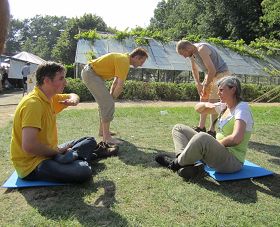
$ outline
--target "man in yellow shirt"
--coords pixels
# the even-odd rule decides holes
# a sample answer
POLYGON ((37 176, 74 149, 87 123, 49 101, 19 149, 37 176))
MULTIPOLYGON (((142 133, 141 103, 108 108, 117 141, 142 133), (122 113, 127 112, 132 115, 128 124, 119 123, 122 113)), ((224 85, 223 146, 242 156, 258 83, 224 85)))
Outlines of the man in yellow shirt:
POLYGON ((82 72, 82 78, 85 84, 95 99, 99 106, 100 122, 99 135, 103 137, 103 142, 110 144, 119 144, 122 142, 116 138, 112 138, 112 134, 110 131, 110 123, 113 119, 115 110, 115 104, 114 100, 120 95, 123 89, 123 86, 128 74, 130 66, 131 65, 136 68, 143 65, 148 57, 147 51, 142 48, 136 48, 130 53, 109 53, 102 56, 89 62, 89 64, 85 66, 82 72), (114 79, 109 92, 105 85, 105 80, 109 80, 114 79))
POLYGON ((67 94, 61 94, 66 84, 65 73, 65 69, 62 65, 52 62, 48 62, 39 66, 36 72, 37 85, 32 92, 23 98, 17 106, 14 118, 10 150, 11 159, 19 177, 25 180, 42 180, 72 183, 79 183, 91 179, 92 175, 91 168, 88 163, 92 157, 104 155, 97 145, 94 137, 86 137, 68 142, 62 145, 58 146, 58 139, 56 121, 56 115, 65 108, 69 106, 76 106, 79 102, 79 98, 75 93, 67 94), (92 153, 95 149, 96 153, 92 153))

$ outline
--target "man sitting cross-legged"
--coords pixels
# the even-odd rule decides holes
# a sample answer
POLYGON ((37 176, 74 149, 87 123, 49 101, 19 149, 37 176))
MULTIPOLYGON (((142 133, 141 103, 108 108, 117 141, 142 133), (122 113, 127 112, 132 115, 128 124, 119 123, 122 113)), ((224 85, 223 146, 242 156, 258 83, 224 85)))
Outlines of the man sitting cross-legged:
POLYGON ((93 137, 86 137, 63 144, 59 146, 58 141, 56 118, 57 114, 65 108, 69 106, 76 106, 79 102, 79 96, 73 93, 69 94, 61 94, 67 83, 65 77, 65 69, 62 65, 52 62, 48 62, 39 66, 36 72, 37 87, 21 100, 16 109, 13 125, 10 149, 11 155, 11 159, 19 177, 25 180, 41 180, 72 183, 79 183, 87 181, 92 178, 92 172, 89 163, 92 159, 108 157, 117 153, 118 149, 103 146, 103 143, 97 144, 93 137))

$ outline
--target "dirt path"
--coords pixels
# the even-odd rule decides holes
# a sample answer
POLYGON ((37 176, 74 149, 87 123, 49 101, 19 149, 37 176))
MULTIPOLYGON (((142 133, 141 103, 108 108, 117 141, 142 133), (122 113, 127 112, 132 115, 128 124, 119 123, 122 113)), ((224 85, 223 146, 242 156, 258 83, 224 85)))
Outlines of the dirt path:
MULTIPOLYGON (((22 92, 18 91, 20 92, 16 92, 9 94, 0 94, 0 128, 1 128, 5 127, 10 120, 12 120, 17 104, 18 104, 22 97, 22 92)), ((117 102, 116 103, 116 107, 171 107, 183 107, 194 106, 196 102, 179 102, 157 101, 119 101, 117 102)), ((97 104, 93 102, 84 102, 77 105, 79 106, 74 107, 70 107, 67 109, 88 109, 97 108, 97 104)), ((261 105, 262 106, 280 106, 280 103, 255 103, 251 105, 257 106, 261 105)))

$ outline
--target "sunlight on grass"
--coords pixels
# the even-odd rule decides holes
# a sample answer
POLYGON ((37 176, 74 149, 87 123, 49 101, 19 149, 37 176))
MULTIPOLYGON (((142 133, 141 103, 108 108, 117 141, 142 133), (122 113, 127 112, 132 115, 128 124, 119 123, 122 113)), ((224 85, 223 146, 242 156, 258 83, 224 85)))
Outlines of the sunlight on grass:
MULTIPOLYGON (((280 107, 253 107, 255 123, 255 130, 250 143, 247 159, 254 162, 275 172, 275 176, 256 179, 228 182, 217 182, 209 177, 187 182, 174 173, 158 166, 153 157, 159 152, 168 152, 173 155, 173 145, 171 135, 171 129, 177 122, 193 126, 197 124, 199 117, 192 108, 162 108, 156 107, 142 108, 134 107, 132 108, 117 108, 115 118, 112 124, 112 130, 118 132, 118 136, 126 142, 121 146, 119 156, 106 159, 93 164, 93 181, 82 185, 74 185, 44 188, 36 188, 7 191, 1 188, 1 211, 0 218, 2 226, 168 226, 279 226, 280 220, 280 158, 279 125, 280 107), (167 110, 166 116, 159 113, 163 110, 167 110)), ((61 143, 68 140, 84 136, 97 136, 99 121, 97 109, 87 109, 85 110, 70 110, 62 112, 58 117, 59 139, 61 143)), ((1 184, 12 173, 13 169, 9 160, 9 147, 11 123, 6 128, 0 129, 1 184)))

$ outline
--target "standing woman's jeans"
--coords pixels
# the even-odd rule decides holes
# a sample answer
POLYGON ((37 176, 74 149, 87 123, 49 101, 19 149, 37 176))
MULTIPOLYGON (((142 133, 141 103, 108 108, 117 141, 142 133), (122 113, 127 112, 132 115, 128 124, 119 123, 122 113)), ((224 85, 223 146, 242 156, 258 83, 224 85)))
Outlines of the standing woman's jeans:
MULTIPOLYGON (((66 164, 58 162, 54 159, 48 159, 43 161, 27 176, 22 179, 27 180, 33 181, 40 180, 67 183, 81 183, 90 180, 92 177, 92 173, 91 168, 87 162, 82 160, 75 160, 71 162, 66 164)), ((63 144, 59 146, 61 148, 66 147, 70 144, 74 144, 72 149, 78 148, 82 144, 80 139, 78 140, 74 140, 63 144)))

